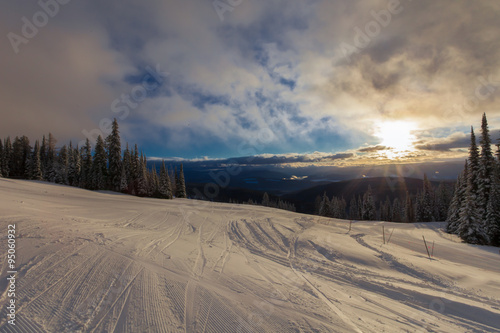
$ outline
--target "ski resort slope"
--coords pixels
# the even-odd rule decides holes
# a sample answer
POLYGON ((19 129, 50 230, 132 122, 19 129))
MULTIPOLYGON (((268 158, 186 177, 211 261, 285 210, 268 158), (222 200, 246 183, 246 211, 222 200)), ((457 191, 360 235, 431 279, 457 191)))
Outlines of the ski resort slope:
POLYGON ((113 193, 94 192, 46 183, 0 179, 0 332, 358 332, 500 332, 500 256, 498 248, 467 245, 442 231, 443 224, 402 224, 375 222, 354 222, 349 232, 349 221, 321 218, 258 206, 211 203, 185 199, 163 200, 140 198, 113 193), (7 323, 7 230, 9 224, 16 224, 16 326, 7 323), (422 235, 433 257, 429 260, 422 235), (387 243, 383 244, 382 225, 387 243))

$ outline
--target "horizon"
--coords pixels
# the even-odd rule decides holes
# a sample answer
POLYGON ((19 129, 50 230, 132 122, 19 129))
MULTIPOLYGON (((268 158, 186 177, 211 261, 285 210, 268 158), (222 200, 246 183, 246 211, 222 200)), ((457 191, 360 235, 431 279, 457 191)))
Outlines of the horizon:
POLYGON ((251 156, 263 166, 274 162, 285 167, 305 168, 310 166, 344 168, 401 164, 457 163, 466 159, 471 125, 478 129, 483 112, 487 114, 493 143, 500 139, 500 44, 496 38, 500 33, 500 5, 486 1, 471 3, 451 1, 360 1, 355 4, 347 1, 287 2, 270 3, 242 1, 233 6, 214 1, 207 3, 159 1, 142 4, 109 1, 105 4, 54 1, 26 4, 7 4, 10 10, 2 11, 0 27, 5 36, 0 54, 6 60, 0 65, 4 74, 0 91, 0 105, 3 117, 0 127, 0 137, 27 135, 31 141, 51 132, 60 143, 81 143, 86 137, 94 141, 98 134, 107 135, 111 119, 118 118, 123 146, 136 143, 151 160, 163 158, 188 162, 239 159, 251 156))

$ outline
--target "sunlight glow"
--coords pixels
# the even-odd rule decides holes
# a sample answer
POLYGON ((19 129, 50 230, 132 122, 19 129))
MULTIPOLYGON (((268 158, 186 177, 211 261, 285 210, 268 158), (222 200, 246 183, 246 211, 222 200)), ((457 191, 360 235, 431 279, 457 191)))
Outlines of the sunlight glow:
POLYGON ((378 124, 375 135, 381 139, 380 145, 388 147, 385 154, 391 159, 403 157, 406 154, 414 150, 413 147, 413 143, 416 137, 411 133, 418 128, 415 123, 408 121, 385 121, 378 124))

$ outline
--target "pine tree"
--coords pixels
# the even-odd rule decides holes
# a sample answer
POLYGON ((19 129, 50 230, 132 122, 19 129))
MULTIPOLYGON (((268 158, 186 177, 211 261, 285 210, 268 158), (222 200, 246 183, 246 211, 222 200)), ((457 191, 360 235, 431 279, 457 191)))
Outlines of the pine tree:
POLYGON ((338 216, 336 216, 340 219, 345 219, 346 217, 346 212, 347 204, 344 198, 342 196, 339 200, 338 198, 338 216))
POLYGON ((450 204, 451 198, 449 189, 444 182, 441 182, 436 192, 435 209, 435 213, 434 215, 438 221, 445 221, 447 217, 448 211, 450 204))
POLYGON ((81 165, 80 164, 80 155, 77 148, 73 148, 71 140, 70 143, 68 151, 68 182, 70 186, 76 186, 79 184, 80 170, 81 165))
POLYGON ((148 177, 147 172, 146 161, 142 152, 139 160, 139 164, 138 168, 139 172, 137 180, 137 193, 136 195, 143 197, 147 196, 148 194, 148 186, 147 179, 148 177))
POLYGON ((476 178, 469 169, 464 201, 460 210, 457 232, 461 239, 467 243, 474 244, 483 245, 488 243, 488 237, 482 226, 481 217, 476 205, 477 196, 473 191, 474 187, 473 180, 476 178))
POLYGON ((331 215, 331 202, 327 195, 326 196, 326 192, 324 192, 323 198, 320 206, 319 215, 321 216, 330 217, 331 215))
POLYGON ((73 171, 73 178, 74 176, 73 182, 74 180, 73 186, 79 186, 80 181, 81 177, 82 161, 78 146, 73 150, 73 164, 74 162, 73 171))
POLYGON ((477 178, 478 182, 477 205, 483 221, 486 220, 488 202, 492 185, 495 162, 491 148, 491 142, 486 115, 484 112, 482 120, 480 144, 481 146, 481 150, 479 162, 479 168, 477 178))
POLYGON ((402 217, 402 210, 400 200, 397 198, 395 198, 392 205, 392 219, 390 219, 394 222, 402 222, 403 218, 402 217))
POLYGON ((33 179, 32 171, 32 167, 33 163, 32 158, 33 154, 30 146, 30 149, 26 155, 25 156, 25 160, 24 167, 25 169, 22 176, 20 177, 23 179, 29 179, 29 180, 33 179))
POLYGON ((187 197, 186 192, 185 181, 183 169, 183 164, 181 164, 179 173, 177 178, 176 185, 176 197, 179 198, 185 198, 187 197))
POLYGON ((87 189, 92 189, 92 166, 93 162, 91 145, 89 140, 87 137, 85 144, 81 150, 81 162, 80 183, 80 187, 87 189))
POLYGON ((494 181, 490 189, 490 193, 486 210, 485 225, 490 241, 490 245, 496 246, 500 246, 500 168, 497 166, 495 169, 492 177, 494 181))
POLYGON ((262 203, 263 206, 269 206, 270 202, 269 196, 267 192, 265 192, 263 196, 262 203))
POLYGON ((63 145, 59 151, 58 158, 57 156, 56 171, 56 177, 55 182, 59 184, 69 185, 68 184, 69 155, 67 145, 63 145))
POLYGON ((499 142, 496 145, 497 149, 496 154, 497 160, 497 164, 500 163, 500 138, 496 140, 499 142))
POLYGON ((91 173, 91 189, 98 190, 105 189, 106 185, 107 173, 107 162, 105 146, 104 142, 101 136, 99 135, 96 142, 95 150, 92 164, 91 173))
POLYGON ((404 211, 404 222, 411 223, 415 222, 415 211, 412 200, 408 191, 407 190, 406 195, 404 211))
POLYGON ((315 199, 314 208, 314 213, 315 215, 319 215, 319 211, 322 200, 321 196, 319 195, 317 195, 315 199))
POLYGON ((56 140, 53 135, 49 131, 49 137, 48 141, 47 154, 46 165, 43 166, 44 170, 43 171, 47 180, 50 182, 55 182, 56 178, 56 167, 57 169, 56 162, 56 150, 55 146, 56 144, 56 140))
POLYGON ((3 177, 3 172, 4 156, 4 152, 2 140, 0 138, 0 177, 3 177))
POLYGON ((331 217, 335 218, 339 218, 340 212, 339 200, 335 196, 333 197, 332 198, 330 204, 331 210, 330 215, 331 213, 331 217))
POLYGON ((10 163, 12 152, 12 147, 10 137, 5 138, 4 147, 4 154, 3 167, 2 172, 4 177, 6 177, 6 178, 10 176, 10 163))
POLYGON ((358 206, 357 201, 355 196, 354 195, 351 199, 349 207, 349 218, 353 220, 357 220, 360 219, 358 206))
POLYGON ((165 161, 162 161, 162 163, 160 171, 160 186, 159 191, 160 193, 160 197, 166 199, 172 199, 172 197, 171 182, 168 174, 168 170, 167 170, 165 165, 165 161))
POLYGON ((29 178, 29 171, 30 169, 26 167, 26 163, 30 160, 32 150, 29 143, 29 139, 25 136, 20 137, 22 138, 16 137, 12 145, 12 152, 11 156, 9 170, 10 168, 10 177, 18 178, 22 178, 26 179, 29 178))
POLYGON ((423 214, 424 216, 423 209, 423 195, 421 191, 419 190, 416 195, 415 202, 415 221, 417 222, 421 222, 423 219, 423 214))
POLYGON ((152 197, 153 195, 153 182, 152 175, 153 177, 152 171, 146 170, 146 196, 148 197, 152 197))
POLYGON ((435 220, 433 213, 434 212, 432 186, 425 173, 424 176, 423 185, 423 189, 419 203, 418 211, 419 216, 416 218, 420 222, 430 222, 435 220))
POLYGON ((134 149, 134 151, 132 157, 131 170, 132 180, 132 184, 131 193, 135 195, 137 195, 139 188, 138 190, 139 184, 139 180, 141 177, 142 171, 141 167, 141 163, 139 159, 139 156, 137 144, 135 144, 134 149))
POLYGON ((41 164, 40 153, 40 146, 38 141, 36 141, 32 157, 32 162, 31 179, 36 180, 43 180, 42 168, 41 164))
POLYGON ((157 173, 155 164, 153 164, 153 169, 152 167, 150 186, 149 184, 150 190, 150 196, 154 197, 158 197, 160 196, 159 192, 160 184, 159 178, 157 173))
POLYGON ((453 234, 457 233, 459 225, 460 215, 460 211, 463 205, 466 194, 468 174, 468 161, 466 161, 464 169, 462 173, 458 176, 453 197, 450 204, 448 211, 446 222, 447 222, 446 231, 453 234))
POLYGON ((121 145, 119 132, 118 125, 116 118, 112 122, 112 132, 106 139, 107 154, 109 165, 108 171, 108 175, 109 189, 113 191, 119 191, 120 187, 121 179, 121 170, 122 172, 121 164, 122 160, 121 153, 121 145))
POLYGON ((132 171, 132 156, 129 149, 128 142, 127 144, 123 154, 122 167, 121 182, 120 187, 120 191, 126 193, 131 193, 132 191, 133 182, 132 171))
POLYGON ((358 213, 359 219, 363 219, 363 202, 362 197, 360 194, 358 197, 358 213))
POLYGON ((374 199, 372 193, 371 187, 369 184, 368 188, 363 197, 362 219, 365 220, 375 220, 376 216, 375 206, 374 199))
POLYGON ((341 219, 345 218, 345 210, 346 206, 344 198, 332 197, 331 204, 331 214, 333 218, 336 218, 341 219))
POLYGON ((21 140, 22 148, 22 161, 20 170, 22 170, 21 177, 25 179, 28 179, 30 175, 29 175, 31 170, 30 166, 31 160, 32 148, 30 145, 30 141, 28 137, 23 135, 20 140, 21 140))
POLYGON ((126 164, 122 164, 121 176, 120 183, 120 192, 125 193, 129 192, 128 191, 129 185, 128 180, 127 173, 125 165, 126 164))
POLYGON ((153 170, 150 171, 147 167, 147 159, 145 153, 143 156, 143 162, 141 162, 145 165, 146 169, 146 192, 147 192, 146 196, 152 197, 153 195, 154 190, 155 186, 155 182, 154 177, 153 170))
POLYGON ((392 221, 392 209, 390 200, 388 196, 387 195, 385 202, 381 205, 380 212, 380 219, 384 221, 388 221, 388 222, 392 221))
MULTIPOLYGON (((468 168, 468 172, 471 179, 471 186, 470 193, 477 199, 478 195, 479 173, 480 175, 479 151, 476 143, 476 139, 473 128, 471 125, 471 141, 469 151, 468 168)), ((478 213, 482 216, 482 210, 478 213)), ((482 207, 478 207, 479 209, 482 207)))
POLYGON ((45 171, 45 166, 47 162, 47 141, 45 135, 43 135, 42 142, 40 148, 40 158, 41 168, 43 176, 43 179, 47 180, 46 176, 45 171))

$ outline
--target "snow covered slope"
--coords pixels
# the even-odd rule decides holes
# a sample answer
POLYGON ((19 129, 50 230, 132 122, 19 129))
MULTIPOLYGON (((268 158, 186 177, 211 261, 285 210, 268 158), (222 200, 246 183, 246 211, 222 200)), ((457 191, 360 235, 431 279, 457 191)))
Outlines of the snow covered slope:
POLYGON ((257 206, 218 204, 182 199, 170 200, 144 199, 112 193, 99 193, 46 183, 0 179, 0 332, 333 332, 500 332, 500 255, 497 248, 461 244, 459 240, 442 232, 442 224, 406 224, 354 222, 349 233, 349 221, 320 218, 257 206), (17 233, 16 326, 7 324, 7 230, 9 224, 15 224, 17 233), (434 257, 430 261, 423 243, 424 236, 434 257), (385 229, 387 244, 383 244, 382 225, 385 229))

